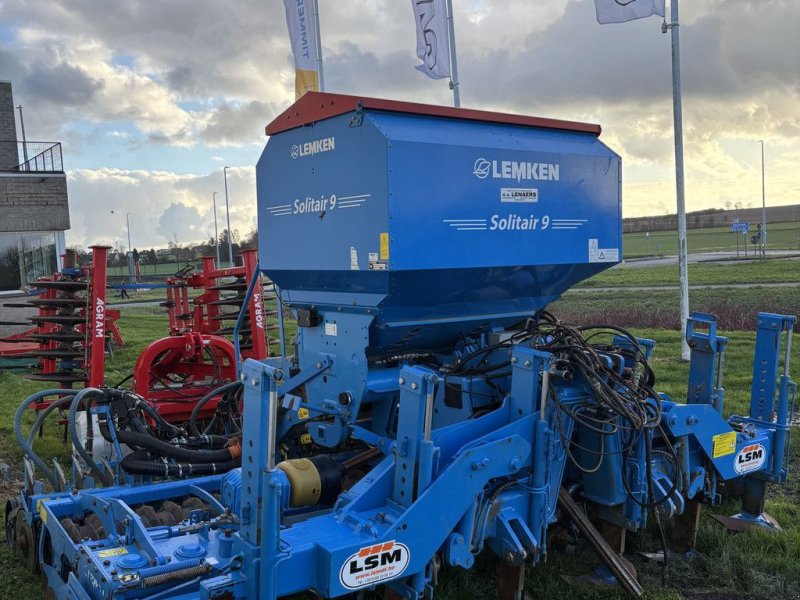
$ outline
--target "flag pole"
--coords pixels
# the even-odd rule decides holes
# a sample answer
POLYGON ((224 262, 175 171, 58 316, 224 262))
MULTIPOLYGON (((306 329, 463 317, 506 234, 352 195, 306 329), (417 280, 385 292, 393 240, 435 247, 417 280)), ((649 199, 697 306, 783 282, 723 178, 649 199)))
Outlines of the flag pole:
POLYGON ((312 0, 313 4, 313 9, 315 21, 316 35, 316 41, 315 39, 317 58, 319 92, 323 92, 325 89, 324 82, 321 37, 318 0, 312 0))
POLYGON ((675 157, 678 234, 678 256, 682 347, 682 357, 685 361, 690 359, 690 350, 686 338, 686 328, 689 315, 688 274, 687 253, 687 231, 684 186, 683 140, 680 61, 679 14, 679 0, 670 0, 670 24, 662 27, 664 33, 669 29, 671 33, 674 135, 675 157))
POLYGON ((461 107, 457 62, 455 34, 453 13, 452 0, 447 0, 447 15, 449 34, 449 42, 451 65, 451 70, 450 87, 453 92, 453 103, 456 108, 461 107))

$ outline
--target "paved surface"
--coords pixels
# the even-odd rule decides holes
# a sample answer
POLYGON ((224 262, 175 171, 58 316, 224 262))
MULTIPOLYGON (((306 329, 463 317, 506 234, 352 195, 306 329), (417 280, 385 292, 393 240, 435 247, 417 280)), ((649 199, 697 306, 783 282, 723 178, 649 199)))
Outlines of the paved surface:
MULTIPOLYGON (((32 316, 38 312, 35 308, 12 308, 3 306, 6 303, 15 304, 24 303, 28 297, 24 295, 14 296, 5 296, 0 296, 0 322, 8 321, 17 322, 25 322, 28 316, 32 316)), ((17 326, 0 325, 0 338, 20 332, 30 328, 33 325, 17 326)))
MULTIPOLYGON (((687 256, 687 263, 693 263, 718 262, 732 262, 736 257, 736 251, 716 251, 714 252, 692 253, 687 256)), ((669 256, 638 259, 632 259, 624 261, 624 268, 640 268, 657 266, 674 265, 678 265, 678 259, 677 255, 669 255, 669 256)), ((794 251, 776 250, 767 252, 767 256, 774 257, 785 257, 800 260, 800 255, 794 251)), ((749 258, 745 259, 742 252, 740 258, 736 263, 754 262, 757 258, 749 258)))
MULTIPOLYGON (((610 292, 619 291, 643 291, 678 290, 680 286, 674 285, 666 285, 662 286, 625 286, 603 287, 576 287, 569 289, 566 293, 610 292)), ((756 287, 771 288, 800 288, 800 282, 774 282, 772 283, 755 283, 723 284, 689 285, 689 289, 728 289, 732 288, 743 289, 747 289, 756 287)))

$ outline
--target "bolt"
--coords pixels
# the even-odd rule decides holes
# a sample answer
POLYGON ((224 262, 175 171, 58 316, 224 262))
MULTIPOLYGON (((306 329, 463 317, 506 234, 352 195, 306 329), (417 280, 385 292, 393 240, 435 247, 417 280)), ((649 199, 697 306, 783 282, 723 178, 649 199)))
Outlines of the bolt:
POLYGON ((524 367, 530 367, 531 365, 531 361, 529 360, 524 361, 524 367))
POLYGON ((513 457, 509 464, 509 468, 512 472, 516 472, 520 469, 522 465, 521 461, 519 457, 513 457))
POLYGON ((322 363, 317 361, 316 366, 317 369, 321 369, 322 367, 322 363))
POLYGON ((418 384, 416 382, 412 382, 411 387, 412 390, 414 390, 418 389, 418 384))
POLYGON ((516 364, 518 361, 519 360, 515 357, 512 357, 510 361, 512 364, 516 364))
POLYGON ((504 558, 509 565, 513 564, 515 558, 515 554, 510 551, 506 552, 506 553, 504 558))
POLYGON ((257 386, 259 382, 260 381, 256 378, 252 378, 250 383, 251 383, 252 386, 257 386))
POLYGON ((405 379, 402 377, 400 377, 398 381, 399 385, 404 385, 405 383, 405 379))
POLYGON ((484 469, 489 465, 490 461, 487 457, 482 459, 473 461, 472 465, 472 469, 476 471, 484 469))

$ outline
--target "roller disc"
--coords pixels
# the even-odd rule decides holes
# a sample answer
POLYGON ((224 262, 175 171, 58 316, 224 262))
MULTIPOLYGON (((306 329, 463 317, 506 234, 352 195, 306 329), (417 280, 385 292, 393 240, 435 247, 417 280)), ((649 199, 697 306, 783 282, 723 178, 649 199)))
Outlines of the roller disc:
POLYGON ((233 320, 237 319, 240 313, 229 312, 231 313, 226 313, 217 315, 210 318, 210 320, 214 321, 233 320))
POLYGON ((219 300, 210 302, 207 304, 214 306, 241 306, 243 303, 244 297, 236 297, 234 298, 223 299, 219 300))
POLYGON ((42 381, 67 384, 68 383, 77 383, 85 381, 87 376, 85 373, 79 372, 62 372, 58 373, 43 373, 27 375, 24 375, 25 378, 35 381, 42 381))
POLYGON ((51 341, 60 342, 77 342, 82 341, 85 339, 84 335, 76 332, 56 332, 58 333, 38 334, 31 334, 26 337, 29 339, 46 343, 51 341))
POLYGON ((30 306, 55 307, 78 308, 86 306, 86 300, 79 298, 71 299, 73 298, 56 298, 52 299, 44 298, 37 298, 26 301, 30 306))
POLYGON ((45 315, 43 316, 35 316, 29 317, 29 320, 35 323, 52 323, 66 325, 75 325, 88 322, 86 318, 82 316, 72 315, 45 315))

